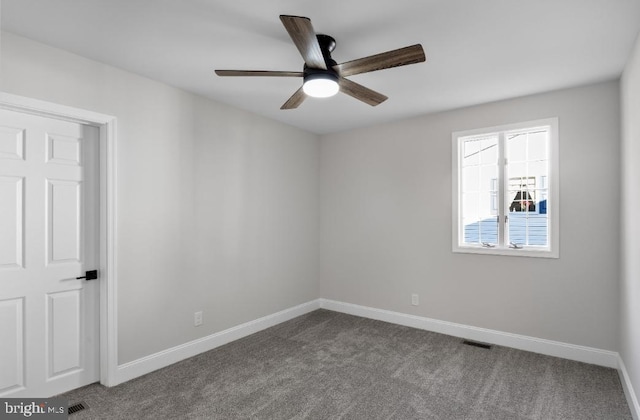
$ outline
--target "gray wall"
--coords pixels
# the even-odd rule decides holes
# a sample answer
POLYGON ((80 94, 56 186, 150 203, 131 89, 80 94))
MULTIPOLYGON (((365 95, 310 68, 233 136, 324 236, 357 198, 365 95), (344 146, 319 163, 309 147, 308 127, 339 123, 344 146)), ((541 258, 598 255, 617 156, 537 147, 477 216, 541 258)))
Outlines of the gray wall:
POLYGON ((640 402, 640 213, 640 168, 638 164, 640 160, 640 38, 638 38, 634 51, 628 62, 621 81, 622 123, 622 203, 621 208, 622 230, 622 251, 621 296, 620 315, 621 345, 620 352, 634 387, 637 398, 640 402))
POLYGON ((619 203, 620 125, 618 83, 614 81, 462 109, 323 137, 321 144, 321 258, 320 297, 474 326, 609 350, 618 350, 619 203), (560 149, 560 259, 553 259, 457 254, 451 252, 451 132, 537 119, 559 117, 560 149), (410 306, 411 293, 420 294, 420 306, 410 306))
POLYGON ((127 362, 317 298, 318 230, 318 136, 210 101, 165 85, 10 34, 2 35, 2 78, 0 90, 12 93, 112 115, 118 117, 118 271, 119 363, 127 362), (193 312, 204 310, 204 326, 193 328, 193 312))
MULTIPOLYGON (((0 90, 113 115, 119 120, 119 363, 124 363, 303 302, 322 297, 487 328, 618 351, 619 222, 616 216, 620 200, 619 85, 611 82, 494 103, 323 137, 319 143, 316 136, 5 32, 3 36, 0 90), (451 132, 542 118, 559 116, 560 131, 561 203, 560 260, 456 254, 451 253, 451 132), (193 311, 205 310, 205 326, 193 328, 193 311), (420 306, 410 306, 410 293, 420 294, 420 306)), ((623 293, 623 354, 638 383, 640 363, 630 355, 639 354, 636 301, 629 301, 631 293, 623 293)), ((639 81, 637 65, 628 67, 622 93, 637 115, 637 95, 632 98, 630 84, 639 81)), ((638 297, 637 269, 631 273, 628 261, 626 283, 638 297)), ((637 138, 638 124, 624 126, 637 138)), ((627 216, 626 227, 639 228, 627 216)), ((625 179, 637 179, 639 174, 626 174, 625 179)))

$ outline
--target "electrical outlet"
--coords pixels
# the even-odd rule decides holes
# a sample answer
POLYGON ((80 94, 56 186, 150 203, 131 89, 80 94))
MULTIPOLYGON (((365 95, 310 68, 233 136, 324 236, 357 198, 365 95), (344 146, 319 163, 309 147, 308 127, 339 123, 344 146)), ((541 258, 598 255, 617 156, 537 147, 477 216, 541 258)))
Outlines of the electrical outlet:
POLYGON ((418 294, 412 294, 411 297, 411 304, 414 306, 418 306, 419 304, 419 298, 418 294))
POLYGON ((194 313, 194 326, 199 326, 203 324, 203 312, 201 311, 199 311, 194 313))

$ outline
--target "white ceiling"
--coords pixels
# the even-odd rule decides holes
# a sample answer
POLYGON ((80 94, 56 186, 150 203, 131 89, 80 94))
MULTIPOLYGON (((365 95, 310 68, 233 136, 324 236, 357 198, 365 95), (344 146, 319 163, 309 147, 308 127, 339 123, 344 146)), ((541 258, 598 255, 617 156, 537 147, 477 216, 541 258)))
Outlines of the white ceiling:
POLYGON ((232 0, 2 0, 2 29, 100 61, 316 133, 329 133, 434 112, 616 78, 620 75, 640 28, 640 0, 401 0, 373 2, 369 0, 232 0), (213 69, 302 70, 303 61, 279 19, 280 13, 310 17, 316 32, 332 35, 338 42, 332 57, 339 63, 416 43, 423 44, 428 62, 349 77, 355 81, 388 96, 389 100, 376 107, 371 107, 344 94, 328 99, 308 99, 298 109, 283 111, 278 109, 301 84, 298 78, 221 78, 214 75, 213 69))

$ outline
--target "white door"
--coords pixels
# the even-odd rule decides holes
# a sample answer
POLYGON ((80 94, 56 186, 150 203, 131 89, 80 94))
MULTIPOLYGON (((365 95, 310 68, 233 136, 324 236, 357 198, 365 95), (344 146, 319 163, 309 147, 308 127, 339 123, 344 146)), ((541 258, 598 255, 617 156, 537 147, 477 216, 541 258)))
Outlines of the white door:
POLYGON ((76 278, 84 275, 85 271, 97 269, 98 211, 98 129, 80 124, 4 110, 0 110, 0 397, 49 397, 99 380, 99 289, 98 280, 88 281, 76 278))

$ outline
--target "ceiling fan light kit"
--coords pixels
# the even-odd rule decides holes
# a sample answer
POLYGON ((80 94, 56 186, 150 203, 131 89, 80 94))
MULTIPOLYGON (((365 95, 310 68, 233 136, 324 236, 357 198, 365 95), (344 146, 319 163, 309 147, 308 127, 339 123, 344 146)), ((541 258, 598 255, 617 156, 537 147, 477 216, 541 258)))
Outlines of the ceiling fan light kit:
POLYGON ((326 73, 311 73, 311 74, 304 76, 303 90, 306 95, 317 98, 325 98, 333 96, 339 92, 338 76, 336 74, 326 73))
POLYGON ((330 36, 322 34, 316 34, 309 18, 285 15, 281 15, 280 19, 303 58, 305 63, 302 72, 285 71, 235 70, 215 70, 217 76, 261 76, 284 77, 303 77, 303 85, 282 105, 281 109, 295 109, 302 103, 307 96, 318 98, 331 97, 340 91, 372 106, 376 106, 389 98, 344 77, 348 76, 417 63, 425 61, 425 55, 422 46, 418 44, 338 64, 331 58, 331 52, 335 49, 336 43, 335 39, 330 36))

